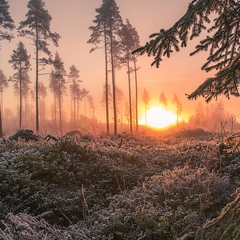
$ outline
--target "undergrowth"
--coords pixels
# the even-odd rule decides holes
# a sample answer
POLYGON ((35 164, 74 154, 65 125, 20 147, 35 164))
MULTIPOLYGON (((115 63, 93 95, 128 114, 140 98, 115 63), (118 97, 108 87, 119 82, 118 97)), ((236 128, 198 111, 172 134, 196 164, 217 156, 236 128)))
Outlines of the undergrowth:
POLYGON ((239 239, 239 220, 237 220, 240 193, 233 194, 239 186, 239 174, 240 169, 239 154, 235 152, 220 156, 217 139, 210 135, 205 134, 203 138, 180 136, 163 138, 140 136, 104 136, 93 138, 67 138, 46 141, 42 140, 28 142, 21 140, 3 144, 0 151, 0 239, 172 239, 218 239, 222 236, 227 236, 231 233, 233 238, 221 238, 225 239, 239 239))

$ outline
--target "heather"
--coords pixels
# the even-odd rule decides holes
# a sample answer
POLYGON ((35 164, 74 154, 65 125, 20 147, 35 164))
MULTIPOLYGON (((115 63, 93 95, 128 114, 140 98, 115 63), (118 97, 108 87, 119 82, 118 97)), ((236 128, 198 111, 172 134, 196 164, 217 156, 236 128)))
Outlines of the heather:
POLYGON ((225 136, 209 133, 197 128, 197 130, 185 130, 167 134, 163 132, 133 135, 129 134, 107 135, 76 134, 58 138, 53 137, 33 139, 14 139, 2 142, 0 150, 0 239, 239 239, 239 177, 240 169, 238 147, 238 135, 229 139, 221 153, 220 148, 223 139, 228 140, 225 136))

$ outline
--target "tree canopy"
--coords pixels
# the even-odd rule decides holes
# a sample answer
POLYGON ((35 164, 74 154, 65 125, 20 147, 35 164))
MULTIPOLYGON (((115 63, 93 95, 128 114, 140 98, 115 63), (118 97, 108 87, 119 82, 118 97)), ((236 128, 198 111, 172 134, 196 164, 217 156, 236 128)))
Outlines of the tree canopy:
POLYGON ((5 40, 10 40, 14 37, 8 32, 9 29, 10 31, 13 30, 15 27, 14 22, 9 13, 9 5, 7 1, 5 0, 0 0, 0 27, 7 31, 4 31, 0 29, 0 40, 7 39, 5 40))
MULTIPOLYGON (((111 67, 112 82, 113 104, 114 128, 114 134, 117 134, 117 108, 116 97, 115 70, 118 66, 119 44, 118 45, 120 38, 119 34, 119 30, 122 26, 123 22, 120 14, 118 6, 114 0, 102 0, 102 3, 101 7, 96 9, 97 14, 93 22, 95 26, 88 27, 92 32, 90 39, 89 38, 88 43, 94 44, 97 46, 104 40, 105 56, 105 63, 106 85, 105 83, 106 89, 106 112, 107 132, 109 132, 109 119, 108 98, 108 94, 109 96, 107 85, 108 87, 108 62, 110 59, 111 67)), ((96 49, 97 48, 93 48, 90 52, 96 49)))
POLYGON ((51 32, 50 27, 51 22, 52 18, 49 14, 47 9, 45 9, 45 5, 44 1, 40 0, 30 0, 27 5, 28 11, 25 16, 26 16, 26 20, 20 22, 18 29, 19 36, 25 37, 29 37, 33 40, 35 48, 36 73, 36 114, 36 131, 39 132, 39 116, 38 97, 38 93, 39 71, 44 69, 45 65, 52 63, 51 53, 48 47, 49 44, 48 41, 52 41, 55 46, 58 46, 58 42, 60 35, 54 32, 51 32), (41 52, 48 56, 46 57, 40 57, 41 52), (40 65, 42 69, 38 69, 40 65))
POLYGON ((200 96, 203 96, 207 102, 221 94, 222 94, 229 98, 232 95, 239 96, 239 91, 238 89, 240 77, 240 56, 239 52, 240 44, 240 4, 238 0, 192 0, 186 12, 173 26, 168 29, 162 29, 158 32, 150 35, 151 40, 141 47, 135 50, 134 52, 146 53, 150 56, 154 56, 154 60, 151 65, 159 67, 163 57, 170 57, 174 51, 179 51, 182 47, 186 47, 189 40, 200 36, 201 33, 206 31, 207 35, 196 47, 195 51, 190 54, 192 56, 202 51, 208 51, 209 55, 205 63, 202 67, 202 70, 208 71, 213 70, 217 70, 215 77, 209 78, 192 93, 186 96, 190 99, 195 99, 200 96))

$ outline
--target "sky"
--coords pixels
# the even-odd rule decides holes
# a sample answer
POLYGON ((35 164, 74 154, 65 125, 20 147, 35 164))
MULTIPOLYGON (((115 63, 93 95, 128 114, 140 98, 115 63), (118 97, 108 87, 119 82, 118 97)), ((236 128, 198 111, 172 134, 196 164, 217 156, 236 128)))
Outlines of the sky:
MULTIPOLYGON (((93 45, 87 43, 91 33, 89 27, 93 25, 93 21, 96 15, 95 9, 101 6, 103 0, 45 0, 45 6, 52 18, 51 26, 51 30, 61 35, 58 48, 51 46, 50 49, 54 55, 57 50, 64 64, 65 69, 68 73, 70 65, 75 65, 80 72, 81 86, 87 89, 95 100, 96 114, 103 110, 99 103, 102 98, 102 89, 105 81, 104 68, 104 50, 100 49, 93 52, 89 53, 93 45)), ((192 57, 189 56, 203 36, 193 41, 189 42, 187 48, 181 50, 169 59, 165 58, 158 69, 154 66, 149 66, 154 59, 146 55, 140 56, 137 63, 140 68, 138 72, 139 100, 140 118, 143 114, 143 107, 142 96, 144 88, 148 91, 151 99, 150 103, 150 107, 159 104, 159 97, 162 91, 164 93, 169 103, 171 103, 174 92, 178 97, 183 106, 183 115, 186 120, 194 111, 195 106, 200 102, 204 102, 203 97, 195 101, 189 101, 185 95, 194 91, 206 78, 214 75, 213 71, 207 74, 201 70, 201 66, 204 64, 207 57, 207 53, 200 53, 192 57)), ((186 11, 190 0, 170 0, 166 1, 152 0, 115 0, 119 8, 120 14, 124 21, 128 18, 133 27, 135 27, 139 35, 141 45, 144 45, 149 39, 149 35, 158 31, 162 28, 170 28, 186 11)), ((32 41, 23 38, 15 37, 10 43, 6 41, 1 41, 0 62, 0 67, 7 76, 11 76, 14 72, 8 62, 13 51, 16 47, 18 42, 22 40, 30 54, 34 56, 32 41)), ((27 0, 8 0, 10 7, 10 14, 15 22, 15 26, 19 26, 19 22, 26 19, 25 15, 28 11, 27 6, 27 0)), ((116 82, 117 86, 124 90, 126 100, 128 99, 126 70, 124 68, 116 73, 116 82)), ((240 111, 235 107, 240 103, 237 98, 232 97, 229 101, 224 98, 224 104, 226 108, 230 113, 234 112, 235 116, 240 116, 240 111)), ((10 107, 17 102, 16 98, 10 95, 13 90, 10 87, 4 95, 4 107, 10 107)), ((40 80, 48 87, 49 82, 49 77, 43 75, 40 80)), ((34 85, 34 63, 32 59, 32 72, 29 74, 34 85)), ((134 89, 133 83, 131 88, 134 89)), ((49 91, 48 95, 52 95, 49 91)))

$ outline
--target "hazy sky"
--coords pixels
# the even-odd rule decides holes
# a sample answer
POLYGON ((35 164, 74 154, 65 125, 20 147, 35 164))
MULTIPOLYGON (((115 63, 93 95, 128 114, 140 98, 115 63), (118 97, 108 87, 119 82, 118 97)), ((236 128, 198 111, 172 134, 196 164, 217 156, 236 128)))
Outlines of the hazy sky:
MULTIPOLYGON (((101 100, 104 81, 104 53, 102 48, 89 54, 90 49, 94 46, 86 43, 90 36, 91 32, 88 28, 92 25, 96 15, 95 9, 101 6, 103 0, 45 0, 46 8, 52 17, 51 30, 61 35, 58 48, 51 47, 52 54, 58 51, 64 63, 65 69, 69 72, 70 65, 75 65, 80 72, 81 80, 83 81, 82 86, 89 90, 95 101, 96 108, 101 108, 97 105, 101 100)), ((189 57, 189 53, 194 50, 195 45, 204 37, 200 38, 188 44, 188 47, 175 54, 169 59, 165 59, 161 64, 159 69, 150 66, 153 59, 143 55, 138 58, 138 65, 141 69, 138 71, 139 91, 139 104, 142 104, 142 95, 144 87, 148 91, 151 98, 150 106, 158 104, 160 93, 164 92, 169 103, 172 101, 173 93, 177 94, 183 106, 183 113, 187 116, 192 113, 196 104, 200 101, 204 102, 204 98, 197 101, 188 101, 185 94, 193 91, 205 80, 207 76, 212 76, 214 73, 207 74, 200 70, 207 56, 204 52, 193 57, 189 57)), ((145 44, 149 39, 149 35, 160 30, 162 28, 169 28, 184 14, 191 0, 170 0, 166 1, 154 0, 115 0, 119 8, 123 20, 129 19, 130 23, 135 27, 140 37, 141 44, 145 44)), ((11 67, 8 63, 12 50, 16 48, 18 42, 23 41, 30 54, 34 57, 33 47, 29 41, 24 38, 17 37, 10 42, 2 41, 1 46, 0 63, 0 67, 7 76, 11 76, 13 72, 11 67)), ((21 20, 25 20, 25 15, 28 11, 27 6, 27 0, 8 0, 10 7, 10 13, 17 27, 21 20)), ((122 69, 117 75, 117 86, 124 90, 126 99, 128 99, 127 90, 127 80, 126 69, 122 69)), ((232 100, 226 102, 225 106, 232 112, 238 103, 238 99, 232 97, 232 100)), ((15 98, 8 99, 10 95, 8 93, 4 95, 4 108, 11 102, 17 103, 15 98)), ((49 79, 45 76, 40 79, 48 87, 49 79)), ((29 76, 34 76, 34 62, 32 62, 32 72, 29 76)), ((239 116, 239 111, 235 111, 235 115, 239 116)), ((31 78, 34 85, 34 77, 31 78)))

